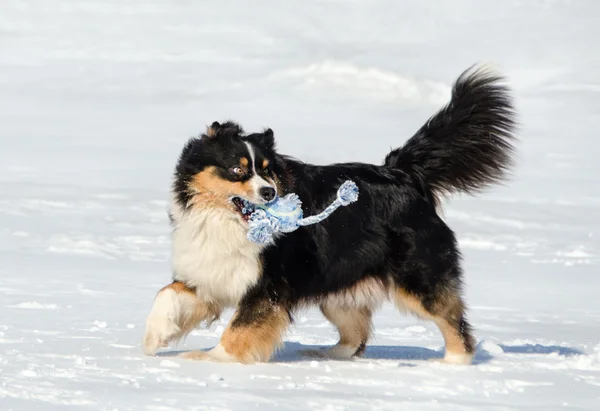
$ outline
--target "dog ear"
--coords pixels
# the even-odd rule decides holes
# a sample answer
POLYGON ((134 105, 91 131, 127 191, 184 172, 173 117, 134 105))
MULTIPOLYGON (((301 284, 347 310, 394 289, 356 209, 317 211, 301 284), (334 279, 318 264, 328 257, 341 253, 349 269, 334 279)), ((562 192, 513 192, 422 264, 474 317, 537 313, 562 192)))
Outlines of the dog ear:
POLYGON ((269 150, 274 150, 275 146, 274 134, 273 129, 269 128, 265 130, 264 130, 262 134, 259 135, 257 139, 259 143, 269 150))
POLYGON ((221 128, 221 126, 219 122, 215 121, 208 127, 206 133, 202 136, 204 137, 205 136, 210 139, 213 139, 217 137, 221 128))
POLYGON ((238 136, 244 133, 242 127, 238 124, 232 121, 228 121, 222 124, 216 121, 207 128, 207 132, 202 136, 203 138, 214 139, 221 135, 238 136))

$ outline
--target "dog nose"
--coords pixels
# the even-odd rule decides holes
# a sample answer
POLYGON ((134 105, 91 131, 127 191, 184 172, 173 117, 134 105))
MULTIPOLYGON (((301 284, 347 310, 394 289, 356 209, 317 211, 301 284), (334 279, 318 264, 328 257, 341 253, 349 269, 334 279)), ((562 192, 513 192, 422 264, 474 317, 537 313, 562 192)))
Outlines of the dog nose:
POLYGON ((270 201, 273 200, 276 194, 275 189, 271 187, 261 187, 259 191, 260 196, 266 201, 270 201))

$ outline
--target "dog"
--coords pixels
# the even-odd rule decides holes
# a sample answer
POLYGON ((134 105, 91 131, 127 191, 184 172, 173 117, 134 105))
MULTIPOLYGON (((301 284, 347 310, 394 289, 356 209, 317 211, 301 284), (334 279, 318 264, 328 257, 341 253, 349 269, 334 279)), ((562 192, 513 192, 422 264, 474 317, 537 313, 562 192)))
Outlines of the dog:
POLYGON ((182 338, 199 325, 215 321, 226 307, 236 309, 217 346, 207 351, 190 351, 178 354, 186 359, 244 363, 267 362, 282 344, 283 336, 298 309, 316 305, 339 332, 339 342, 331 347, 306 354, 343 361, 363 354, 372 332, 372 316, 379 306, 390 300, 401 310, 437 324, 445 343, 444 363, 472 364, 476 343, 466 316, 466 307, 462 294, 461 256, 455 235, 437 213, 444 195, 461 192, 473 195, 506 178, 513 164, 516 120, 510 91, 501 75, 477 64, 464 71, 453 84, 450 102, 430 118, 403 146, 388 153, 381 165, 349 163, 322 166, 309 164, 277 152, 273 130, 247 134, 236 122, 213 123, 204 134, 189 140, 180 154, 175 170, 171 212, 173 281, 157 293, 147 320, 142 346, 148 356, 182 338), (337 187, 348 178, 356 183, 360 192, 358 202, 340 209, 320 224, 303 227, 294 232, 278 236, 271 245, 253 243, 246 238, 249 218, 241 199, 261 205, 288 193, 299 194, 305 216, 321 212, 335 197, 337 187))

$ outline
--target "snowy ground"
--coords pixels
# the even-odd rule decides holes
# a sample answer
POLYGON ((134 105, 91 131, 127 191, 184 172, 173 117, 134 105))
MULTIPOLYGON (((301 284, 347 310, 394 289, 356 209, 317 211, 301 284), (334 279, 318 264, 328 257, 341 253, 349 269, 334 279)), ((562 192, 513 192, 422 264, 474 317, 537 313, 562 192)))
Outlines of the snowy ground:
MULTIPOLYGON (((600 33, 600 4, 595 1, 556 0, 504 1, 322 1, 202 2, 162 0, 1 0, 0 5, 0 410, 64 409, 66 405, 102 410, 399 410, 471 410, 562 409, 597 410, 600 405, 600 142, 600 64, 597 43, 600 33), (460 239, 464 255, 470 317, 481 345, 474 367, 443 366, 426 360, 441 357, 442 339, 433 325, 402 316, 389 305, 376 317, 376 333, 365 358, 354 362, 312 362, 298 357, 297 350, 334 343, 336 335, 316 310, 302 313, 286 338, 286 347, 273 363, 253 366, 189 363, 167 357, 144 357, 139 349, 144 320, 156 291, 169 281, 169 229, 166 208, 172 167, 183 142, 213 121, 234 117, 250 131, 267 125, 275 130, 281 150, 316 163, 356 160, 380 163, 389 148, 400 144, 447 99, 450 82, 466 67, 481 60, 496 62, 514 86, 522 125, 518 164, 512 181, 477 198, 453 198, 446 204, 446 217, 460 239)), ((193 333, 179 349, 214 346, 226 322, 193 333)))

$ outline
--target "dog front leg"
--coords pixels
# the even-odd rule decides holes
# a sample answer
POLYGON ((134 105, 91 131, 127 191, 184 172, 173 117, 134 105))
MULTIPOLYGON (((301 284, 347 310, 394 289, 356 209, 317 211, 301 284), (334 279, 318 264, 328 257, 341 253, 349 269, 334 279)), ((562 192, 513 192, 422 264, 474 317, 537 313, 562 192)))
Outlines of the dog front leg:
POLYGON ((269 361, 277 349, 282 346, 283 335, 291 321, 288 309, 281 304, 270 301, 267 297, 253 298, 248 301, 243 301, 238 308, 231 321, 224 332, 218 345, 209 351, 193 351, 180 354, 183 358, 194 360, 202 360, 222 362, 237 362, 246 364, 269 361))
POLYGON ((179 281, 175 281, 160 290, 155 297, 153 306, 146 320, 146 328, 142 343, 144 351, 147 355, 154 355, 159 347, 167 347, 169 343, 183 338, 203 321, 212 322, 219 317, 221 310, 217 305, 202 301, 197 297, 196 290, 179 281))

